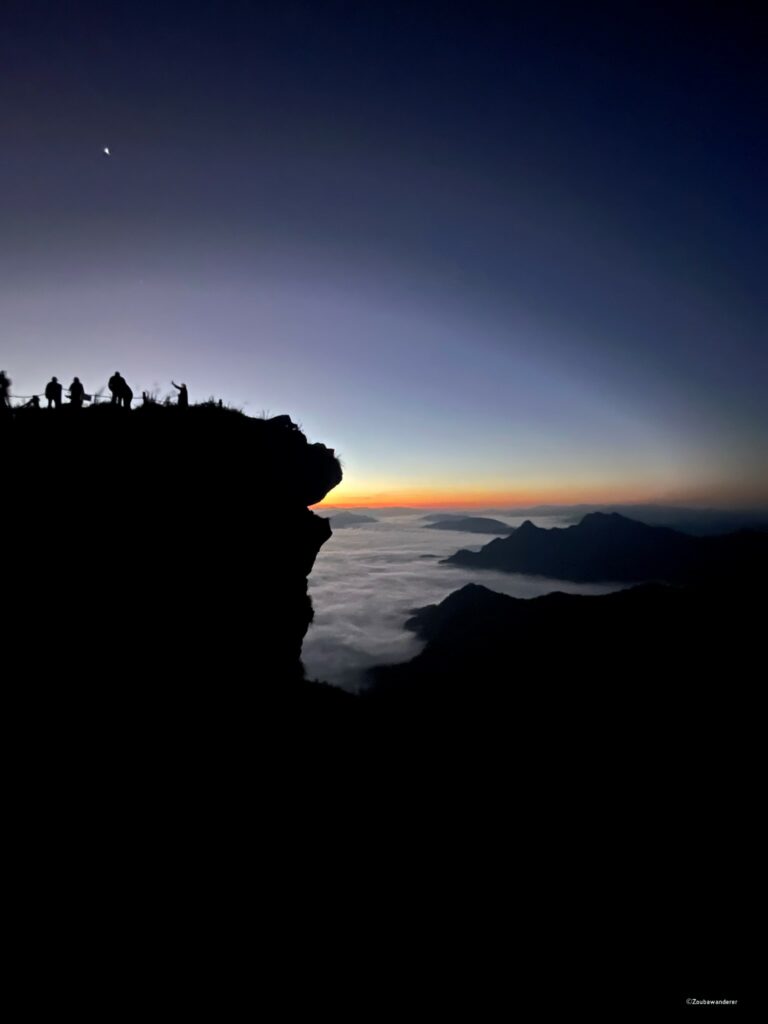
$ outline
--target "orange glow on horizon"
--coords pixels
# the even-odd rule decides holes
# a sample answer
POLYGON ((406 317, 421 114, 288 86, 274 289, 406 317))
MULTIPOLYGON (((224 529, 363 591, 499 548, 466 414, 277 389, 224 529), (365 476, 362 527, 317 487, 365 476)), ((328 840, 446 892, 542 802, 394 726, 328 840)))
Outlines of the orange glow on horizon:
POLYGON ((313 508, 400 507, 427 508, 434 507, 454 507, 463 509, 507 506, 514 507, 536 506, 540 504, 555 505, 607 503, 643 503, 663 500, 659 495, 622 488, 571 487, 563 488, 498 491, 447 491, 420 489, 408 489, 361 494, 352 492, 341 496, 334 490, 320 503, 313 508))
POLYGON ((343 483, 313 508, 405 507, 422 508, 452 508, 467 509, 516 507, 521 508, 540 505, 617 504, 650 504, 716 507, 725 508, 768 508, 768 492, 763 488, 740 487, 738 483, 722 486, 684 486, 674 489, 644 485, 594 483, 590 484, 566 484, 559 486, 531 486, 514 489, 475 488, 463 490, 434 487, 393 487, 376 491, 346 490, 343 483))

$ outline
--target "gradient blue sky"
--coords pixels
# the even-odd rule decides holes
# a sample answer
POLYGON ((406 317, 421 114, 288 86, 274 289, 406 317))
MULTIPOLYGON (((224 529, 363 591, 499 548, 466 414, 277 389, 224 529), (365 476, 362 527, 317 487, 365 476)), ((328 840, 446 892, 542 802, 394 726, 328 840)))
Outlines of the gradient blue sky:
POLYGON ((20 394, 39 392, 50 375, 78 375, 95 391, 119 368, 138 391, 185 379, 193 400, 215 394, 253 414, 286 412, 342 455, 347 479, 328 500, 350 502, 654 499, 726 503, 768 503, 766 243, 765 25, 736 4, 710 14, 698 4, 585 6, 492 4, 214 3, 11 3, 0 13, 0 361, 20 394))

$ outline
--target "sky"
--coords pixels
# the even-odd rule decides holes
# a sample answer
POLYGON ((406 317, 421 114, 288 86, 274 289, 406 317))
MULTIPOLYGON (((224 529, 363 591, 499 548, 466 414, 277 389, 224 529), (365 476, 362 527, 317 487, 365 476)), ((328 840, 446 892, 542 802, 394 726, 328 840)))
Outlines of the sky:
POLYGON ((766 21, 745 5, 653 4, 265 2, 45 3, 5 0, 0 13, 0 358, 17 394, 39 393, 53 373, 66 382, 75 374, 95 393, 118 368, 135 388, 165 394, 184 379, 194 402, 215 395, 253 415, 288 413, 309 435, 340 454, 346 479, 327 499, 336 504, 477 504, 641 500, 711 504, 768 504, 768 361, 766 295, 766 21))

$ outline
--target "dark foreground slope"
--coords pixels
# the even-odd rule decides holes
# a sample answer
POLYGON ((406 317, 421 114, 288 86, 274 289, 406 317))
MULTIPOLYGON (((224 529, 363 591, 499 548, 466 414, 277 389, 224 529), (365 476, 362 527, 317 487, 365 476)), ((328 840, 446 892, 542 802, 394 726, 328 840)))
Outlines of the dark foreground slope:
POLYGON ((756 684, 761 660, 763 602, 757 589, 722 593, 707 587, 696 588, 649 584, 601 596, 584 596, 558 592, 532 599, 517 599, 470 583, 438 604, 419 609, 405 625, 427 643, 423 651, 409 662, 373 669, 370 699, 383 704, 449 710, 494 718, 501 709, 509 713, 509 723, 533 710, 554 716, 571 707, 584 726, 590 714, 632 716, 634 727, 645 714, 658 721, 689 705, 694 714, 696 702, 713 686, 729 697, 738 689, 749 690, 756 684))
POLYGON ((751 718, 751 681, 738 646, 717 683, 699 673, 711 644, 728 645, 704 596, 676 635, 676 593, 645 594, 578 606, 562 595, 522 603, 470 587, 418 619, 428 647, 414 666, 386 670, 375 696, 361 701, 302 680, 300 643, 312 615, 305 579, 330 528, 307 510, 341 479, 334 453, 311 444, 286 420, 264 423, 212 408, 148 409, 126 414, 110 409, 14 418, 1 439, 9 489, 3 505, 5 718, 12 800, 19 804, 11 839, 31 878, 20 887, 29 930, 78 958, 78 1003, 105 976, 110 1006, 127 989, 113 962, 127 963, 131 980, 176 968, 179 990, 198 1002, 199 980, 224 961, 215 989, 217 1013, 235 975, 247 979, 247 999, 267 975, 290 1002, 298 989, 335 1010, 351 990, 356 1013, 385 996, 432 1012, 437 998, 472 1017, 529 1000, 539 1006, 563 992, 570 1007, 605 1000, 616 967, 585 945, 585 934, 598 928, 632 970, 614 1005, 638 1005, 648 972, 680 971, 681 950, 692 960, 689 932, 732 940, 733 858, 742 877, 751 821, 741 799, 753 772, 742 722, 751 718), (106 968, 82 957, 77 924, 105 949, 106 968), (562 973, 576 951, 586 955, 583 994, 562 973), (647 931, 652 965, 637 958, 626 937, 647 931), (660 640, 672 634, 685 640, 669 671, 660 640), (328 722, 351 721, 342 744, 328 722), (728 903, 713 883, 726 875, 728 903), (647 615, 624 615, 649 600, 647 615), (736 858, 722 856, 723 841, 733 844, 736 858), (125 940, 116 948, 105 922, 125 940), (576 608, 581 632, 567 623, 576 608))
POLYGON ((6 655, 20 678, 124 686, 127 693, 145 687, 159 694, 205 686, 210 694, 225 687, 246 687, 258 694, 305 692, 299 651, 313 612, 306 584, 319 549, 332 533, 327 522, 306 507, 322 499, 342 478, 333 450, 309 442, 287 416, 261 421, 211 404, 182 409, 149 404, 129 412, 109 405, 81 410, 22 410, 3 425, 3 463, 9 490, 3 505, 6 655))
POLYGON ((760 829, 765 596, 759 583, 739 590, 648 584, 604 596, 554 594, 523 601, 471 584, 415 614, 408 624, 427 644, 409 663, 376 668, 367 697, 392 739, 391 764, 403 763, 405 722, 409 725, 410 749, 421 749, 427 779, 419 794, 423 814, 442 796, 454 828, 443 835, 435 863, 450 849, 461 849, 453 876, 464 876, 503 922, 516 921, 529 900, 535 910, 525 918, 520 943, 539 927, 545 944, 555 942, 556 973, 537 985, 539 994, 564 991, 630 1005, 681 1009, 690 997, 749 999, 742 982, 754 948, 751 920, 762 869, 760 829), (563 987, 561 962, 580 966, 563 987))

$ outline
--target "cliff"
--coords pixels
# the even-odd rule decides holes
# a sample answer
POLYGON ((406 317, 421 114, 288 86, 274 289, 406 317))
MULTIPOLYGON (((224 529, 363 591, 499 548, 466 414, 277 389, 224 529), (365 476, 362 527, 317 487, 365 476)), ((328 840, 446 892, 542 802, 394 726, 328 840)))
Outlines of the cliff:
POLYGON ((20 674, 60 682, 127 684, 186 696, 202 687, 211 693, 226 687, 257 687, 261 693, 306 692, 299 653, 313 613, 306 582, 320 548, 332 533, 327 521, 308 510, 342 480, 341 467, 332 449, 310 443, 287 416, 260 421, 210 403, 185 410, 151 404, 129 411, 106 405, 80 410, 20 410, 1 432, 8 493, 2 511, 7 586, 6 657, 20 674))

